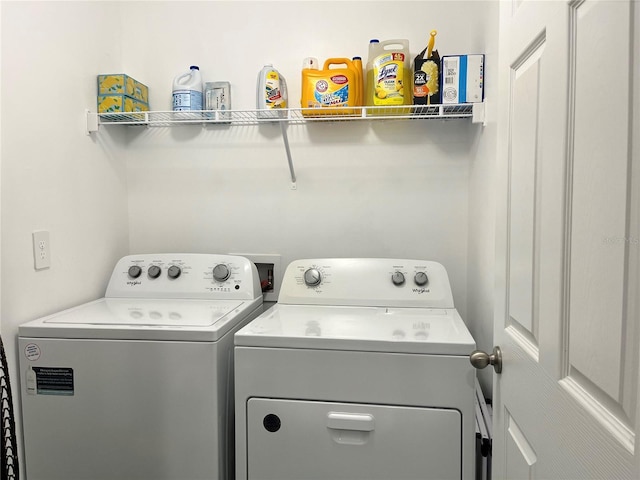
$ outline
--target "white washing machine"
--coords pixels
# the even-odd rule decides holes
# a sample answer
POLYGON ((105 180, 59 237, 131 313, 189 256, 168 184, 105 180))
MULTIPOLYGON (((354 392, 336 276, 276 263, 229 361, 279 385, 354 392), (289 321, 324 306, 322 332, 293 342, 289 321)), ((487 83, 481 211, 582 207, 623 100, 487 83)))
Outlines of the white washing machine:
POLYGON ((244 480, 365 480, 472 479, 474 475, 475 431, 475 372, 468 359, 476 344, 454 306, 448 275, 442 265, 431 261, 387 259, 309 259, 292 262, 285 272, 278 303, 235 334, 236 444, 236 478, 244 480))
POLYGON ((29 480, 205 480, 230 478, 233 473, 233 333, 262 312, 262 298, 256 266, 244 257, 206 254, 145 254, 127 256, 116 264, 104 298, 24 324, 19 329, 22 410, 24 431, 26 473, 29 480))

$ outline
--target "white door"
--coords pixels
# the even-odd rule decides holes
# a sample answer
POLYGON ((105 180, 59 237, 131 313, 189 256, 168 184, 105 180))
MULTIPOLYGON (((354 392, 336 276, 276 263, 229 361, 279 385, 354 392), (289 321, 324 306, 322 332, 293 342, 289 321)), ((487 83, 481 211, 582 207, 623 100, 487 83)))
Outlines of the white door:
POLYGON ((494 478, 523 479, 640 478, 637 432, 639 428, 640 272, 640 142, 640 3, 628 0, 546 1, 511 0, 501 2, 498 187, 497 278, 495 341, 502 349, 503 361, 502 373, 494 376, 494 431, 493 464, 494 478))

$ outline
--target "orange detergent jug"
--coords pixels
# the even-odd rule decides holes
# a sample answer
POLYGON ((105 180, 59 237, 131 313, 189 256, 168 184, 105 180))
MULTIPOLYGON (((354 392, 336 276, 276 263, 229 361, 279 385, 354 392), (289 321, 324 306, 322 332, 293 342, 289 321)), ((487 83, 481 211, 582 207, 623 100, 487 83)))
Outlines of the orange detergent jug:
POLYGON ((349 58, 330 58, 325 61, 323 69, 303 68, 302 73, 301 103, 303 116, 310 117, 325 115, 347 115, 359 113, 358 109, 344 107, 353 107, 361 105, 362 94, 362 71, 349 58))

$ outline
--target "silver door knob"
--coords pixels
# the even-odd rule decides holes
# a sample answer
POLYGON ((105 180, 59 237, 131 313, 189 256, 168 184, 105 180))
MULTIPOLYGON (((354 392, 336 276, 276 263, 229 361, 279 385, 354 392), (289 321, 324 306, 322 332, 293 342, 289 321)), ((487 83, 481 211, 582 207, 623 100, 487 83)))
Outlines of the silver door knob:
POLYGON ((488 354, 480 350, 476 350, 471 353, 470 357, 470 361, 473 366, 477 369, 483 369, 489 365, 493 366, 496 374, 500 374, 502 370, 502 355, 500 347, 496 346, 493 350, 492 354, 488 354))

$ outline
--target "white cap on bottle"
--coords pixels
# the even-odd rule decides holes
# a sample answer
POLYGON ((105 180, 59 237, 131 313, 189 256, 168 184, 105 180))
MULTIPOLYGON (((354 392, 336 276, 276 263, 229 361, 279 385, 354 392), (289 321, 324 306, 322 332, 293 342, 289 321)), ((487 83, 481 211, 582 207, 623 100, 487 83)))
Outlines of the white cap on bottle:
POLYGON ((318 64, 318 59, 314 57, 306 57, 303 61, 303 69, 312 69, 317 70, 319 69, 318 64))

